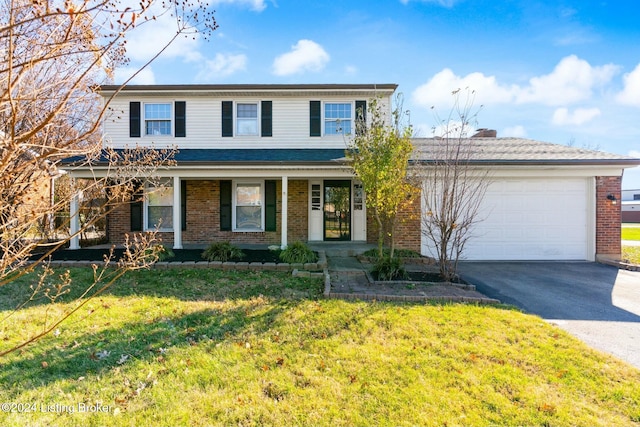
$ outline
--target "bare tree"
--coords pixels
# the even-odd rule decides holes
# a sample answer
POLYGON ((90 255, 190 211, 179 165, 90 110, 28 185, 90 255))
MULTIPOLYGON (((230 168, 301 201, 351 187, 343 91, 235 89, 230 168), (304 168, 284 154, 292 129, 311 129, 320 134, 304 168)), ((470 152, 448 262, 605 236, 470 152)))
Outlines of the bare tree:
MULTIPOLYGON (((103 203, 100 213, 83 222, 78 234, 84 232, 120 204, 130 202, 140 178, 154 178, 156 169, 171 164, 172 150, 154 150, 137 148, 121 151, 110 150, 102 145, 101 124, 111 100, 103 102, 97 92, 98 85, 111 82, 115 68, 127 64, 126 39, 137 27, 153 24, 159 16, 172 17, 175 22, 175 33, 166 46, 160 46, 154 59, 181 35, 191 37, 198 33, 207 38, 217 27, 212 11, 198 0, 177 1, 142 0, 138 2, 123 0, 0 0, 0 287, 27 273, 37 270, 40 276, 39 284, 33 287, 29 300, 44 298, 52 302, 69 290, 69 275, 57 275, 44 265, 50 254, 76 236, 58 231, 65 226, 52 220, 56 212, 67 209, 73 192, 54 198, 49 185, 59 175, 58 166, 65 159, 75 158, 76 165, 90 168, 98 160, 107 165, 107 171, 83 183, 84 191, 102 195, 103 203), (47 235, 66 236, 54 242, 43 241, 38 230, 47 229, 47 235)), ((95 267, 94 282, 86 285, 86 290, 76 307, 86 304, 87 298, 102 292, 119 276, 132 269, 145 268, 157 258, 158 243, 154 233, 129 237, 124 257, 119 260, 107 259, 101 268, 95 267)), ((0 356, 14 350, 51 331, 77 307, 58 318, 43 322, 42 332, 24 339, 23 343, 12 348, 0 348, 0 356)))
POLYGON ((458 264, 466 244, 473 235, 473 226, 483 219, 480 214, 480 207, 490 181, 489 171, 478 167, 474 160, 481 150, 468 135, 474 128, 477 112, 472 111, 474 91, 467 91, 464 95, 459 89, 453 93, 455 99, 453 108, 445 120, 438 120, 437 130, 441 134, 426 141, 416 149, 420 163, 416 169, 417 175, 423 183, 422 194, 422 234, 426 238, 431 255, 437 260, 441 274, 445 280, 451 281, 456 277, 458 264))

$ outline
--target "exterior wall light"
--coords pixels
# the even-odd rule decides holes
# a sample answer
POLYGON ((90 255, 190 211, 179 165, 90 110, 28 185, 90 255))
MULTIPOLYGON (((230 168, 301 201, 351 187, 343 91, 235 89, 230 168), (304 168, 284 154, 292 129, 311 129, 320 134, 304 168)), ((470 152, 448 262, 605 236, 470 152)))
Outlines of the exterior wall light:
POLYGON ((617 200, 614 194, 608 194, 607 197, 607 199, 611 201, 613 205, 615 205, 617 204, 617 200))

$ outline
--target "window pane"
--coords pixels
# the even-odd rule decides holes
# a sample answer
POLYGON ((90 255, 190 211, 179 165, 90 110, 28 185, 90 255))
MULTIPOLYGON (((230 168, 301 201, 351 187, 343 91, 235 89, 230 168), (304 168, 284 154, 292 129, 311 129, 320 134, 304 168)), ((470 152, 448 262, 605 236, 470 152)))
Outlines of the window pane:
POLYGON ((171 104, 167 103, 165 104, 145 104, 144 107, 145 115, 145 119, 149 120, 158 119, 166 119, 171 120, 171 104))
POLYGON ((261 213, 262 208, 259 206, 236 206, 236 229, 261 229, 262 225, 261 220, 262 220, 261 213))
POLYGON ((346 134, 351 134, 351 122, 352 118, 351 111, 353 106, 349 103, 325 103, 325 135, 346 134))
POLYGON ((147 190, 148 192, 148 204, 151 206, 173 206, 173 187, 171 186, 157 187, 149 186, 147 190))
POLYGON ((171 135, 171 121, 146 121, 146 135, 171 135))
POLYGON ((254 184, 243 184, 237 186, 236 191, 236 205, 243 205, 260 206, 261 202, 260 185, 254 184))
POLYGON ((237 118, 237 135, 257 135, 258 131, 257 119, 243 119, 237 118))
POLYGON ((237 104, 237 117, 240 118, 257 118, 257 104, 237 104))
POLYGON ((173 208, 170 206, 148 206, 148 224, 149 228, 156 228, 169 229, 173 228, 173 219, 172 221, 173 208))

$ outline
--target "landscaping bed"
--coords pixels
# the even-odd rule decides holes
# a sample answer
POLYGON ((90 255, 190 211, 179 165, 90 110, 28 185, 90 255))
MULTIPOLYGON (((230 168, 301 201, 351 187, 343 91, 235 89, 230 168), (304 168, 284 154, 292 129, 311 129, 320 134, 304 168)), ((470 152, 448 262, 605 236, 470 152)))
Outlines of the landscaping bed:
MULTIPOLYGON (((105 256, 109 255, 110 249, 93 249, 82 248, 84 249, 72 250, 65 249, 54 252, 51 256, 51 261, 103 261, 105 256)), ((279 251, 273 251, 266 249, 262 250, 256 249, 243 249, 244 257, 230 259, 231 262, 241 262, 278 263, 283 262, 278 258, 279 251)), ((163 261, 172 262, 200 262, 204 261, 202 257, 203 249, 176 249, 171 251, 174 256, 163 259, 163 261)), ((124 253, 124 249, 117 248, 112 252, 116 260, 122 257, 124 253)), ((38 259, 39 255, 34 255, 31 259, 38 259)))

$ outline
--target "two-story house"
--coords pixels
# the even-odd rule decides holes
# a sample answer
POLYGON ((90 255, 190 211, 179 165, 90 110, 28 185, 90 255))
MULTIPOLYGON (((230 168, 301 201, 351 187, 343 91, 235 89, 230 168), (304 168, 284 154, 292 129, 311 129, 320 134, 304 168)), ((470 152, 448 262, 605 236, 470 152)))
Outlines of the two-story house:
MULTIPOLYGON (((159 228, 165 243, 179 249, 187 245, 224 241, 286 246, 291 241, 376 241, 372 221, 368 218, 363 190, 344 156, 350 134, 354 131, 356 116, 376 96, 389 111, 396 84, 350 84, 248 85, 175 85, 125 86, 112 100, 104 124, 104 142, 117 149, 151 146, 177 148, 176 165, 161 170, 161 190, 144 183, 145 201, 124 206, 109 216, 109 242, 120 244, 126 234, 159 228)), ((570 259, 593 260, 599 255, 620 256, 620 206, 611 199, 620 199, 621 178, 624 168, 640 164, 638 159, 518 138, 499 138, 483 135, 472 140, 480 147, 474 166, 490 169, 492 179, 482 210, 486 215, 465 255, 469 259, 570 259)), ((403 212, 397 241, 403 247, 429 254, 429 245, 421 235, 420 202, 412 204, 414 212, 403 212)), ((433 139, 414 139, 415 152, 411 164, 429 165, 429 147, 433 139)), ((99 162, 91 172, 86 168, 69 168, 70 175, 80 177, 102 172, 99 162)), ((102 86, 101 93, 107 100, 116 92, 117 86, 102 86)))

